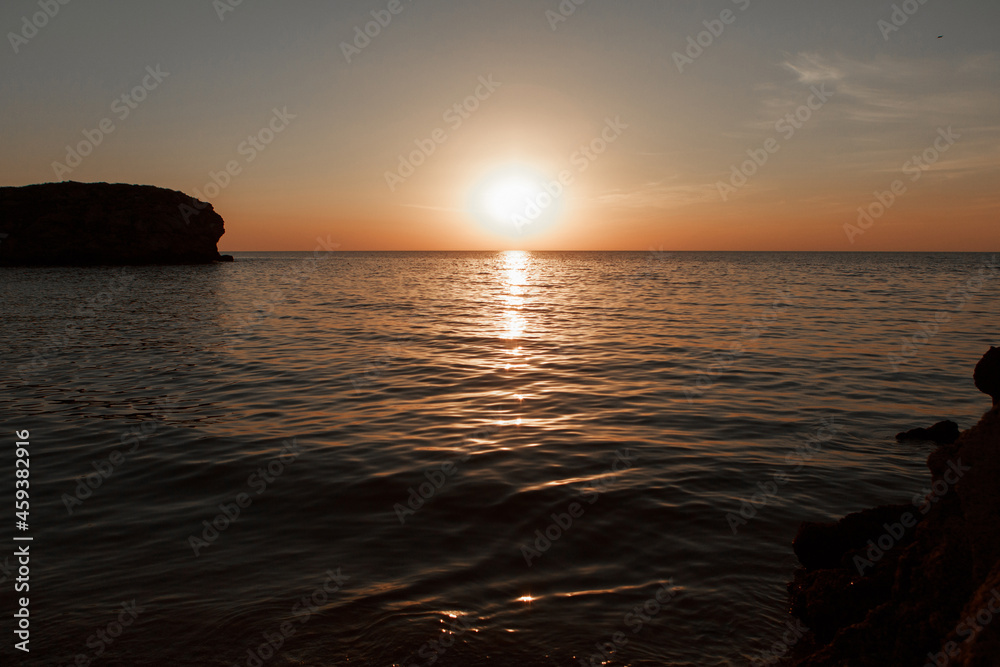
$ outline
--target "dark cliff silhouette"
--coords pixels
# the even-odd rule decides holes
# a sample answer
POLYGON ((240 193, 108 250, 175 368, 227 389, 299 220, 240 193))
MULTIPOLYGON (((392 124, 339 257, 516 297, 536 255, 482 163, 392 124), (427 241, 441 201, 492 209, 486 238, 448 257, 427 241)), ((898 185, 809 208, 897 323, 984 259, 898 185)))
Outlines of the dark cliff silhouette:
POLYGON ((224 233, 224 221, 210 205, 179 192, 150 186, 120 184, 63 182, 15 187, 0 187, 0 265, 101 265, 196 264, 232 260, 219 255, 216 245, 224 233))

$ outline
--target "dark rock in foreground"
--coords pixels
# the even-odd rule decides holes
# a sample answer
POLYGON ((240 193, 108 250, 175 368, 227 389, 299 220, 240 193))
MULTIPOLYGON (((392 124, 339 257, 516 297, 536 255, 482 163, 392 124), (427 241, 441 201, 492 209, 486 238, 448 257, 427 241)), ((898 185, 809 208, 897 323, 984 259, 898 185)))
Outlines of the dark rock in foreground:
POLYGON ((808 570, 813 570, 842 567, 849 568, 853 565, 852 556, 864 551, 869 540, 877 539, 881 534, 886 532, 884 525, 899 521, 902 515, 913 508, 909 505, 887 505, 851 514, 834 523, 825 523, 803 522, 793 544, 794 551, 801 564, 808 570))
POLYGON ((981 391, 991 396, 994 406, 1000 405, 1000 348, 991 347, 989 351, 984 355, 975 368, 974 377, 975 386, 981 391))
POLYGON ((917 440, 924 440, 933 442, 939 445, 950 444, 956 441, 960 434, 959 426, 956 422, 948 420, 939 422, 928 428, 918 428, 896 434, 896 441, 917 440))
POLYGON ((0 187, 0 265, 126 265, 208 263, 222 260, 216 244, 224 233, 224 221, 211 206, 180 192, 153 187, 121 184, 64 182, 18 187, 0 187))
MULTIPOLYGON (((906 505, 886 506, 850 515, 835 524, 803 524, 794 546, 804 568, 798 571, 789 587, 792 610, 813 633, 800 643, 788 664, 800 667, 860 667, 893 665, 975 667, 1000 665, 1000 406, 994 406, 974 427, 962 433, 954 443, 942 445, 928 457, 931 482, 906 505)), ((977 367, 977 387, 981 376, 977 367)))

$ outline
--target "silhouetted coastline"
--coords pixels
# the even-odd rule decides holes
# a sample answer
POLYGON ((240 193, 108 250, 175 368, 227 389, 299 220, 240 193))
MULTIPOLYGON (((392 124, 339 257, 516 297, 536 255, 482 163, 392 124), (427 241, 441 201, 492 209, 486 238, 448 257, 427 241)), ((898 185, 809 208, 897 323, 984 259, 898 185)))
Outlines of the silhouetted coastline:
POLYGON ((224 233, 224 221, 211 205, 180 192, 151 186, 119 184, 64 182, 0 188, 0 265, 13 266, 40 265, 110 265, 199 264, 233 260, 218 253, 217 244, 224 233))
MULTIPOLYGON (((975 426, 963 432, 955 442, 942 445, 927 458, 932 477, 930 485, 907 504, 882 506, 852 514, 833 524, 803 523, 793 546, 802 566, 789 587, 792 612, 813 632, 797 646, 797 656, 788 662, 797 667, 820 667, 838 665, 923 665, 968 667, 997 664, 1000 647, 1000 557, 1000 407, 996 403, 975 426)), ((997 348, 991 348, 975 369, 975 385, 995 398, 998 383, 997 348)))

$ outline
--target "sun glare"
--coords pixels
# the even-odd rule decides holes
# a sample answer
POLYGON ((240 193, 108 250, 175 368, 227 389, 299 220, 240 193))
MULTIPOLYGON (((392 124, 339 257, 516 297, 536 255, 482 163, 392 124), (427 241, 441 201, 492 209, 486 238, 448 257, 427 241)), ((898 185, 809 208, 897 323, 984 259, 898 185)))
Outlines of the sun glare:
POLYGON ((472 191, 469 204, 470 212, 480 223, 495 233, 510 238, 517 238, 541 232, 559 218, 563 207, 564 187, 541 171, 522 165, 509 165, 494 170, 484 175, 472 191))
POLYGON ((498 180, 488 187, 484 195, 484 204, 487 213, 499 222, 508 221, 515 225, 517 215, 523 213, 527 203, 538 194, 538 184, 531 179, 520 175, 512 175, 498 180))

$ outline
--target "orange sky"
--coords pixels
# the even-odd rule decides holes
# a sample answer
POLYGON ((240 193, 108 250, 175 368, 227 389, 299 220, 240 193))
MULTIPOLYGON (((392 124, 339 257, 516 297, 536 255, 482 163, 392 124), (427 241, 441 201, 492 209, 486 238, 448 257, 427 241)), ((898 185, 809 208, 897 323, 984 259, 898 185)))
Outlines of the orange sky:
MULTIPOLYGON (((9 186, 61 180, 145 183, 184 191, 212 202, 228 223, 220 250, 309 250, 327 236, 346 250, 552 249, 789 250, 996 250, 1000 153, 1000 61, 994 31, 1000 7, 972 2, 926 3, 895 31, 890 7, 854 0, 831 6, 725 0, 709 3, 640 3, 627 7, 586 3, 562 20, 552 18, 559 4, 518 0, 507 3, 403 3, 386 25, 382 5, 283 7, 245 3, 221 16, 206 2, 121 7, 68 5, 30 40, 15 40, 0 63, 4 130, 0 181, 9 186), (859 208, 875 215, 858 225, 859 208)), ((17 2, 0 9, 0 25, 17 27, 30 7, 17 2)))

